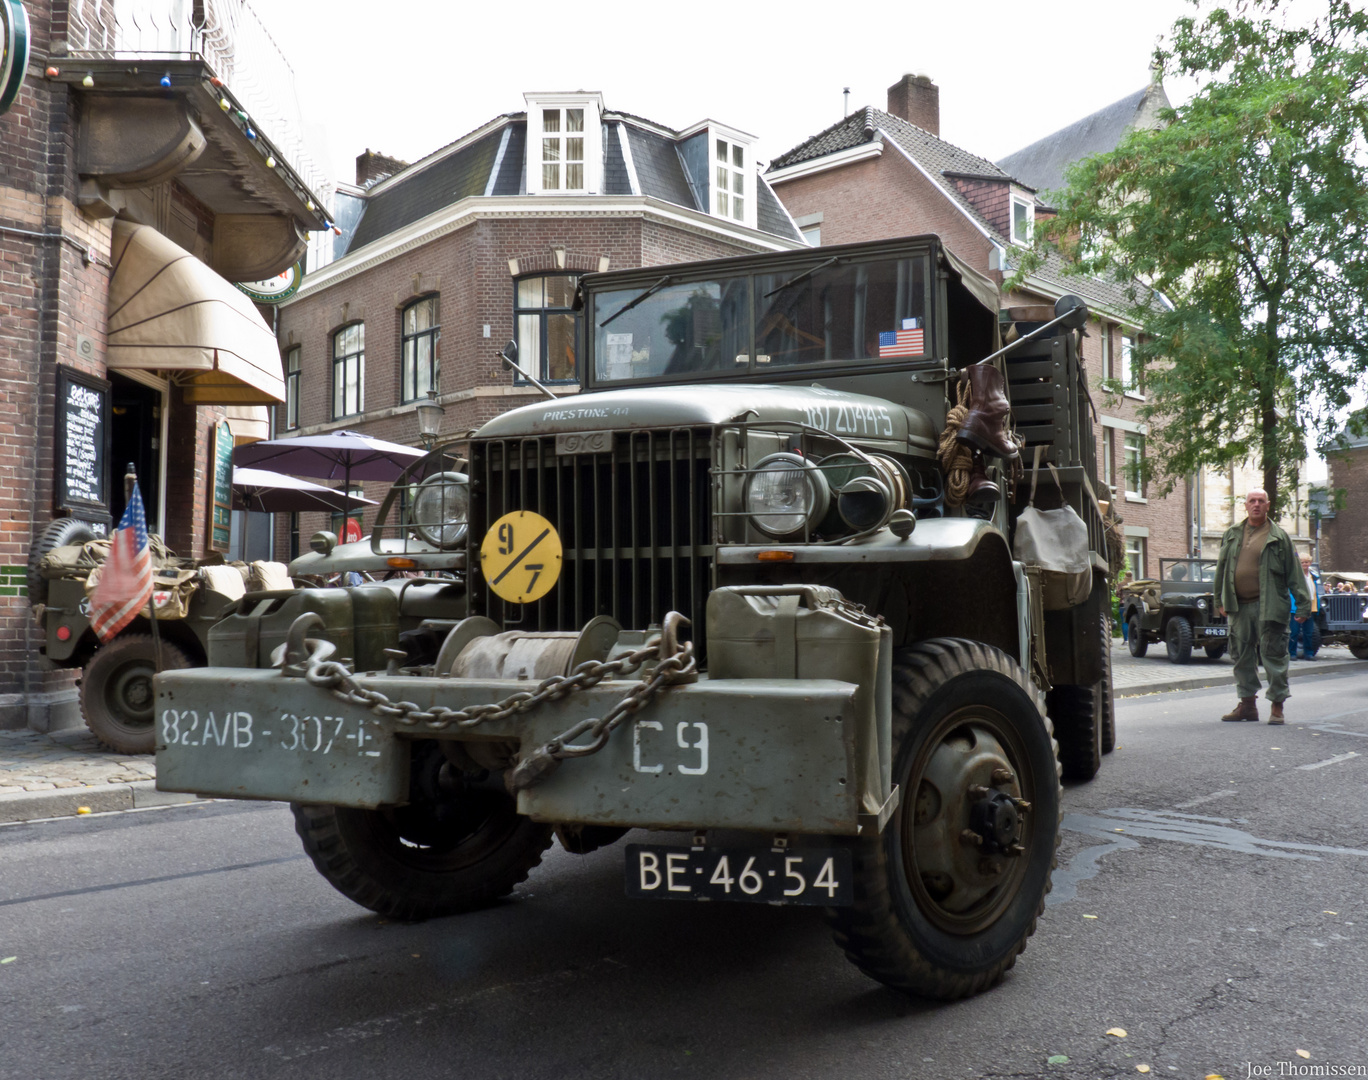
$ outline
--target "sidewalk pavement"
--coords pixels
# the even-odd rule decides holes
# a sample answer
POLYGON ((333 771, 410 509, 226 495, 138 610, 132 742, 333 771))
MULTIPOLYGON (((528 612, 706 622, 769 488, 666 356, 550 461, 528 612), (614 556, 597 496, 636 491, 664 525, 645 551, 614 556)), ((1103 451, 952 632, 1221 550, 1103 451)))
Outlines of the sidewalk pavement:
MULTIPOLYGON (((194 802, 194 795, 158 792, 155 787, 155 762, 152 756, 124 756, 104 749, 84 728, 47 733, 0 730, 0 823, 6 823, 194 802)), ((1163 647, 1151 645, 1147 658, 1133 658, 1118 637, 1112 644, 1113 680, 1117 697, 1224 685, 1233 688, 1233 665, 1228 656, 1212 661, 1199 651, 1186 666, 1168 663, 1163 647)), ((1355 660, 1343 646, 1323 649, 1314 662, 1292 661, 1291 680, 1340 671, 1368 669, 1368 661, 1355 660)))

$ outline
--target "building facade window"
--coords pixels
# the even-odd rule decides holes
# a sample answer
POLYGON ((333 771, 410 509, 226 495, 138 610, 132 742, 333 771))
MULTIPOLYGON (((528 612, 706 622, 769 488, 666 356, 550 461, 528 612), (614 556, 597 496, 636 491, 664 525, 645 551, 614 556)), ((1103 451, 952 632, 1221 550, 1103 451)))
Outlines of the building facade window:
POLYGON ((1031 242, 1033 230, 1034 216, 1034 204, 1028 200, 1014 196, 1011 200, 1011 242, 1015 244, 1027 244, 1031 242))
POLYGON ((821 228, 820 224, 814 224, 802 228, 800 231, 803 238, 811 247, 815 247, 820 246, 821 240, 821 228))
POLYGON ((746 146, 721 137, 714 137, 714 212, 717 216, 745 222, 747 193, 746 172, 746 146))
POLYGON ((585 191, 585 110, 581 108, 548 108, 542 110, 542 190, 585 191))
POLYGON ((1109 499, 1114 495, 1115 485, 1113 462, 1113 432, 1111 428, 1103 427, 1102 432, 1102 480, 1109 490, 1109 499))
MULTIPOLYGON (((340 543, 354 542, 362 538, 363 509, 358 507, 348 513, 334 511, 330 518, 330 528, 337 536, 340 543), (349 522, 355 523, 349 527, 349 522)), ((350 497, 360 498, 364 496, 363 486, 354 484, 346 489, 350 497)))
POLYGON ((572 308, 578 275, 555 274, 521 278, 515 281, 515 322, 520 364, 542 381, 568 383, 578 380, 575 350, 580 317, 572 308))
POLYGON ((1144 497, 1143 465, 1144 461, 1144 435, 1133 432, 1126 432, 1124 436, 1124 488, 1127 497, 1137 499, 1144 497))
POLYGON ((1099 338, 1100 342, 1100 374, 1103 379, 1113 379, 1113 368, 1111 330, 1111 325, 1103 320, 1100 324, 1099 338))
POLYGON ((290 561, 297 559, 300 554, 300 516, 298 512, 290 512, 289 517, 289 537, 288 544, 290 561))
POLYGON ((300 407, 301 347, 297 346, 288 350, 284 363, 286 400, 284 406, 284 428, 289 431, 300 427, 300 407))
POLYGON ((1127 536, 1126 541, 1126 561, 1133 580, 1137 581, 1146 579, 1146 538, 1135 536, 1127 536))
POLYGON ((1137 396, 1140 390, 1138 375, 1133 364, 1133 353, 1135 345, 1135 337, 1122 333, 1120 342, 1119 361, 1116 377, 1125 393, 1137 396))
POLYGON ((364 408, 365 346, 365 328, 363 323, 355 323, 336 332, 333 336, 333 399, 332 418, 336 419, 360 413, 364 408))
POLYGON ((401 320, 401 402, 408 402, 424 399, 429 391, 438 389, 438 372, 437 343, 440 336, 440 326, 438 320, 438 297, 434 295, 416 301, 403 309, 401 320))

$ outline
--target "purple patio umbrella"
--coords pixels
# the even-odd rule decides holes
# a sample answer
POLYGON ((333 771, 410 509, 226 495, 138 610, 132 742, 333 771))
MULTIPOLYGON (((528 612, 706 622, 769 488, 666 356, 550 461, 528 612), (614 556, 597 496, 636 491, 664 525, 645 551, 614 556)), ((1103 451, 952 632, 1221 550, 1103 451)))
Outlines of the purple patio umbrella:
POLYGON ((280 472, 332 480, 343 477, 345 490, 349 488, 352 475, 360 480, 393 481, 411 464, 425 455, 425 451, 346 430, 323 435, 267 440, 245 444, 235 449, 233 457, 235 466, 263 466, 280 472))
POLYGON ((378 504, 373 500, 349 495, 343 490, 332 489, 277 472, 252 468, 234 467, 232 481, 233 509, 271 513, 316 510, 348 511, 361 506, 378 504))

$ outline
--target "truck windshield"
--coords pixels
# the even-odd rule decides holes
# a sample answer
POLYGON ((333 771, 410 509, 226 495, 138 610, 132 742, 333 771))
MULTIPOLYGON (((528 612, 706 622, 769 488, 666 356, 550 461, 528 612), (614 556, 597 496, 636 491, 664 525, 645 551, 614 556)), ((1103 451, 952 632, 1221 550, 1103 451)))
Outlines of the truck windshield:
POLYGON ((670 283, 643 297, 646 286, 600 292, 594 295, 594 369, 597 383, 739 372, 762 376, 768 370, 834 362, 896 362, 929 356, 926 320, 928 287, 925 256, 858 261, 829 260, 812 270, 790 264, 769 272, 670 283))

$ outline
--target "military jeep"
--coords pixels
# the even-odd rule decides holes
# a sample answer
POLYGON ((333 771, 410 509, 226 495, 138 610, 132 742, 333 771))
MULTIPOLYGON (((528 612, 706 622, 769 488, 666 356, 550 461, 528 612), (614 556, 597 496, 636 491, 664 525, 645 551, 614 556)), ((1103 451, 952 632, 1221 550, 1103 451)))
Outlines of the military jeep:
POLYGON ((1089 779, 1113 743, 1107 533, 1099 503, 1087 381, 1078 356, 1082 301, 1000 312, 997 288, 929 236, 588 275, 581 280, 580 392, 513 409, 412 467, 381 505, 367 555, 324 534, 291 573, 319 573, 355 558, 377 560, 400 577, 359 587, 248 595, 209 634, 209 668, 158 675, 158 785, 165 790, 292 802, 297 831, 320 874, 356 903, 391 917, 421 919, 469 911, 513 890, 553 841, 582 854, 645 828, 624 850, 625 890, 633 898, 809 904, 823 908, 846 955, 871 977, 914 995, 956 999, 994 985, 1016 961, 1043 910, 1060 833, 1061 775, 1089 779), (1055 471, 1033 500, 1035 513, 1069 510, 1086 530, 1083 570, 1063 600, 1052 568, 1013 559, 1013 533, 1028 500, 1015 464, 1036 454, 1055 471), (959 437, 973 418, 1003 454, 969 450, 959 437), (993 398, 964 402, 970 383, 993 398))
POLYGON ((1126 587, 1122 599, 1120 617, 1128 626, 1128 645, 1132 656, 1145 657, 1151 643, 1163 641, 1169 662, 1180 664, 1189 662, 1194 646, 1204 649, 1209 658, 1218 659, 1226 653, 1228 646, 1228 619, 1217 613, 1214 586, 1216 560, 1195 558, 1161 558, 1159 580, 1136 582, 1126 587))

